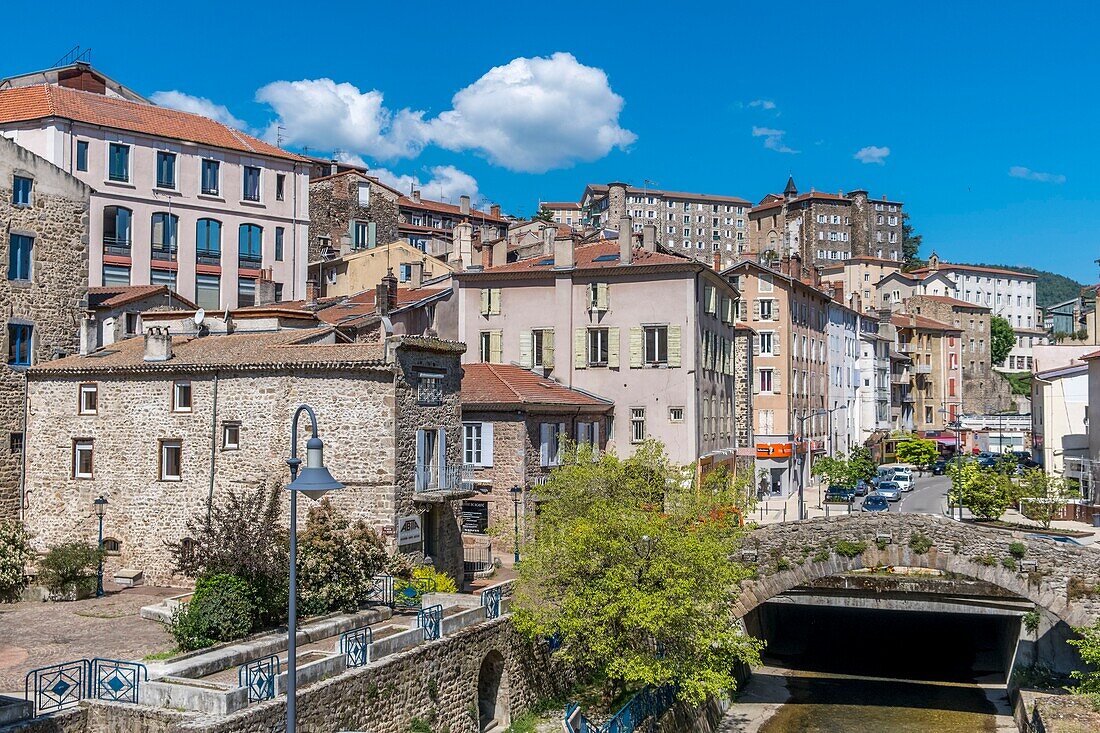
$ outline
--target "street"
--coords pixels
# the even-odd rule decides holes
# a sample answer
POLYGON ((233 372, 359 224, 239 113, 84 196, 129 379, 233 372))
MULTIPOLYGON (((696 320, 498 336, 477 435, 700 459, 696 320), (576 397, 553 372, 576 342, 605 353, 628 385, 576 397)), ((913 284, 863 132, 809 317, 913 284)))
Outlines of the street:
POLYGON ((901 512, 931 514, 943 514, 946 504, 946 498, 951 486, 950 478, 946 476, 933 476, 927 472, 922 476, 918 476, 914 472, 914 491, 904 493, 903 498, 891 508, 901 512))

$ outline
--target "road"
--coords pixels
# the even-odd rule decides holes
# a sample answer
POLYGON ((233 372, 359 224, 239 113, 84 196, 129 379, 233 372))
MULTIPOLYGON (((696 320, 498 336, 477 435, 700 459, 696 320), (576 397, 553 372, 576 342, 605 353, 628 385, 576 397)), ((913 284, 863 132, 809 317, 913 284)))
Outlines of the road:
POLYGON ((903 493, 903 498, 895 505, 900 512, 928 514, 943 514, 946 498, 951 486, 949 476, 933 476, 927 473, 922 477, 915 475, 913 491, 903 493))

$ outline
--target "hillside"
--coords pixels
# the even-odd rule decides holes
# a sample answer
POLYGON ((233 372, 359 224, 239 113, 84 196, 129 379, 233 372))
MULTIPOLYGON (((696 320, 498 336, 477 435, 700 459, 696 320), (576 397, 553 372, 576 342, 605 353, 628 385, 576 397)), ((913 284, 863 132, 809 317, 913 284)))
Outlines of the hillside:
POLYGON ((1038 307, 1045 307, 1072 299, 1078 295, 1083 285, 1063 275, 1030 267, 1022 267, 985 263, 967 263, 975 266, 996 267, 1019 271, 1037 276, 1036 287, 1036 298, 1038 307))

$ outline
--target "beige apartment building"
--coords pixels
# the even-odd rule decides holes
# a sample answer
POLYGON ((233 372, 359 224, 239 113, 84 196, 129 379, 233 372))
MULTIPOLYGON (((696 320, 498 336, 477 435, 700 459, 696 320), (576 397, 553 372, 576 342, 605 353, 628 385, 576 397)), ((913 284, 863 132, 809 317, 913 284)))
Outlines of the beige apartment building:
POLYGON ((693 260, 657 250, 655 226, 646 227, 637 247, 630 216, 620 221, 620 238, 577 246, 570 235, 555 238, 552 256, 507 263, 487 261, 456 273, 459 297, 458 328, 461 340, 470 345, 464 363, 516 364, 545 375, 570 388, 585 390, 615 404, 608 442, 623 456, 649 437, 663 442, 672 460, 685 465, 704 458, 710 463, 735 461, 737 446, 748 447, 750 436, 747 333, 735 323, 736 290, 716 272, 693 260))
POLYGON ((0 132, 90 186, 88 285, 165 285, 210 310, 252 304, 260 278, 273 281, 278 299, 294 299, 303 296, 309 219, 308 160, 202 116, 159 107, 81 62, 68 67, 0 80, 0 132))
POLYGON ((366 249, 351 251, 309 263, 309 282, 317 284, 320 297, 332 297, 351 296, 376 287, 388 273, 392 272, 401 286, 418 289, 425 282, 447 277, 455 271, 454 266, 424 253, 404 240, 398 240, 366 249))
POLYGON ((580 228, 582 225, 582 209, 580 204, 575 202, 540 202, 539 207, 539 211, 549 211, 554 223, 571 227, 580 228))
POLYGON ((923 316, 910 313, 894 315, 891 320, 897 331, 898 349, 910 358, 911 389, 909 393, 913 398, 913 429, 919 431, 942 431, 964 413, 964 400, 961 358, 962 328, 923 316))
POLYGON ((830 430, 830 414, 826 414, 828 386, 828 351, 827 332, 831 299, 814 284, 797 257, 784 260, 775 269, 746 258, 722 272, 741 295, 739 319, 753 330, 753 406, 757 474, 762 476, 760 489, 766 493, 788 495, 804 484, 810 468, 811 457, 823 453, 830 430))
POLYGON ((820 275, 823 284, 832 286, 840 291, 835 297, 856 307, 851 298, 856 297, 861 310, 866 313, 875 313, 879 309, 878 284, 889 275, 900 272, 902 263, 896 260, 864 256, 854 256, 844 261, 832 262, 819 265, 820 275))

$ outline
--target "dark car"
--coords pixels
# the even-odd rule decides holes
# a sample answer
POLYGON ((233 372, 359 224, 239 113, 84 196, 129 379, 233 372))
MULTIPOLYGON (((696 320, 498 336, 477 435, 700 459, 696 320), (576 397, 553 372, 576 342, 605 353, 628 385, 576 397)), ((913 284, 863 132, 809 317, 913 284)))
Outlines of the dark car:
POLYGON ((992 468, 996 467, 997 463, 997 459, 992 456, 979 456, 977 461, 978 465, 982 468, 992 468))
POLYGON ((941 459, 932 464, 931 471, 932 475, 937 476, 945 474, 947 466, 947 462, 941 459))
POLYGON ((862 479, 858 479, 854 489, 856 496, 864 496, 871 492, 871 487, 868 482, 862 479))
POLYGON ((864 498, 861 504, 861 511, 868 512, 874 512, 889 511, 889 503, 886 498, 876 493, 872 493, 864 498))
POLYGON ((826 502, 839 502, 848 503, 854 500, 856 493, 855 489, 851 487, 837 486, 829 486, 824 497, 826 502))

